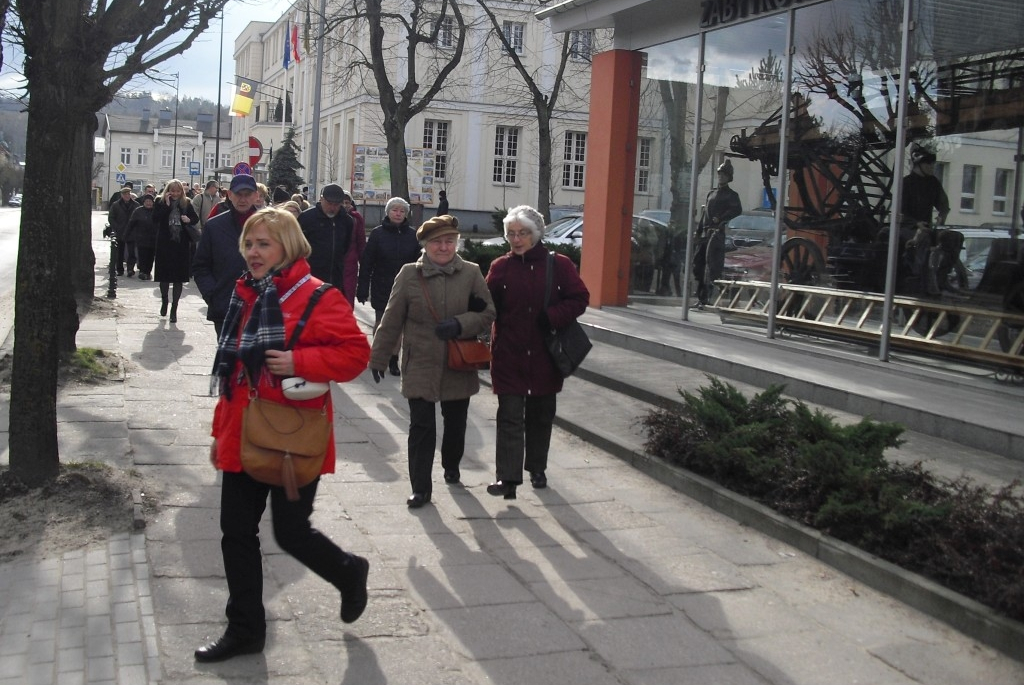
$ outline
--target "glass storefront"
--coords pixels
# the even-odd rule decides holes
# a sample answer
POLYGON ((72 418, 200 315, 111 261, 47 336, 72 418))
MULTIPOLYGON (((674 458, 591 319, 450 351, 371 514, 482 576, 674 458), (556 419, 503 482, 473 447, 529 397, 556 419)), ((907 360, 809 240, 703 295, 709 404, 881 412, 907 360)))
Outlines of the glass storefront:
POLYGON ((701 299, 722 312, 734 306, 744 284, 752 284, 739 300, 764 302, 757 310, 771 326, 774 315, 814 318, 813 298, 830 291, 832 307, 861 312, 861 322, 882 322, 873 333, 907 337, 913 346, 981 338, 974 346, 982 356, 986 344, 1019 354, 1024 308, 1024 272, 1019 235, 1022 217, 1021 156, 1024 108, 1024 9, 1011 0, 908 0, 912 21, 904 38, 904 0, 837 0, 795 5, 795 10, 730 25, 646 49, 639 131, 630 306, 687 310, 701 299), (710 297, 701 288, 715 280, 710 297))

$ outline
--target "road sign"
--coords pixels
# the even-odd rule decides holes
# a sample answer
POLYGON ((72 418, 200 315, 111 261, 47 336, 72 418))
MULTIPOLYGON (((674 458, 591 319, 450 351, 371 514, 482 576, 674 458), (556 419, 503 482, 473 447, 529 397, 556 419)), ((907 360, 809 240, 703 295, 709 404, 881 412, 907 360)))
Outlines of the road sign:
POLYGON ((250 166, 255 167, 262 158, 264 151, 262 144, 255 136, 249 136, 249 162, 250 166))
POLYGON ((127 181, 126 173, 116 173, 116 182, 123 186, 127 181))
POLYGON ((201 163, 199 162, 193 161, 189 163, 189 170, 190 176, 201 176, 201 163))
POLYGON ((249 164, 244 162, 240 162, 233 167, 233 175, 252 175, 252 169, 249 164))

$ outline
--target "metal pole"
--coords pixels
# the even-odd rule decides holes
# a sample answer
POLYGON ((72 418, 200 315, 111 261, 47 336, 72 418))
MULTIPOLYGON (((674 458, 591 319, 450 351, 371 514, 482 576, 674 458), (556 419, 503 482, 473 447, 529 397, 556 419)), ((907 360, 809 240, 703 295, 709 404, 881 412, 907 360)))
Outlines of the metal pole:
POLYGON ((174 74, 176 81, 175 104, 174 131, 172 149, 172 178, 178 178, 178 174, 174 170, 178 162, 176 157, 178 128, 178 108, 179 94, 180 76, 178 72, 174 74))
POLYGON ((110 239, 110 254, 108 266, 108 289, 106 295, 107 298, 116 299, 117 282, 116 263, 117 259, 118 243, 116 235, 111 232, 110 239))
POLYGON ((698 189, 699 162, 704 90, 703 85, 705 69, 705 48, 706 34, 702 33, 700 39, 698 58, 698 77, 696 105, 694 111, 694 125, 691 157, 690 204, 688 213, 687 236, 685 254, 685 262, 683 268, 682 299, 682 320, 689 321, 690 284, 693 272, 692 266, 695 225, 694 201, 697 197, 698 189))
POLYGON ((779 126, 780 139, 779 156, 777 164, 779 182, 774 203, 775 219, 775 237, 772 252, 772 268, 768 318, 766 331, 768 339, 774 339, 776 332, 776 319, 779 289, 779 271, 782 247, 782 235, 784 224, 784 214, 783 209, 788 201, 788 185, 786 181, 788 169, 788 135, 791 113, 791 97, 793 58, 795 50, 795 10, 790 10, 788 17, 786 45, 787 53, 783 77, 784 95, 779 126))
POLYGON ((318 196, 317 186, 318 182, 318 167, 320 128, 320 98, 322 90, 322 80, 324 53, 324 40, 326 28, 326 0, 321 0, 319 9, 320 15, 319 27, 317 39, 317 52, 315 82, 313 92, 313 108, 311 142, 310 159, 309 197, 315 201, 318 196))
POLYGON ((894 300, 902 197, 902 170, 904 166, 906 147, 907 110, 909 75, 911 23, 911 0, 904 0, 904 14, 903 18, 899 92, 898 92, 896 145, 894 164, 894 178, 890 216, 888 255, 882 326, 878 358, 882 361, 888 361, 894 304, 894 300))
POLYGON ((222 104, 222 89, 223 51, 224 29, 224 11, 222 7, 220 14, 221 15, 220 38, 220 45, 218 75, 216 132, 215 151, 215 158, 213 166, 213 171, 215 176, 219 177, 215 170, 219 168, 220 162, 220 147, 222 104))

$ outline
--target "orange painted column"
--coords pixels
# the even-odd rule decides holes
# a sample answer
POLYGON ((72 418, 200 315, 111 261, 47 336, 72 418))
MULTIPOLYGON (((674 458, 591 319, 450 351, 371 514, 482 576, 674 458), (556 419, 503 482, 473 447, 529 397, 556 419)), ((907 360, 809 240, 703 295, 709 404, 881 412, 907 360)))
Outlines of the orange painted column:
POLYGON ((626 305, 628 297, 631 253, 630 240, 633 203, 642 54, 634 51, 612 50, 595 55, 592 64, 592 76, 585 184, 585 238, 581 264, 581 275, 590 292, 590 305, 594 307, 626 305))

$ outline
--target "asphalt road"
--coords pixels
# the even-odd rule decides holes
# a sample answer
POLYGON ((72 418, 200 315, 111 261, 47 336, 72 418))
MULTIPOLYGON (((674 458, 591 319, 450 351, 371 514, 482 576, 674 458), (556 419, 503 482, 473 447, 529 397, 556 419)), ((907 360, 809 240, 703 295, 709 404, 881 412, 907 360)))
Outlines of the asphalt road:
POLYGON ((14 299, 21 213, 20 208, 0 207, 0 274, 4 275, 0 279, 0 344, 6 341, 13 327, 14 321, 14 299))

